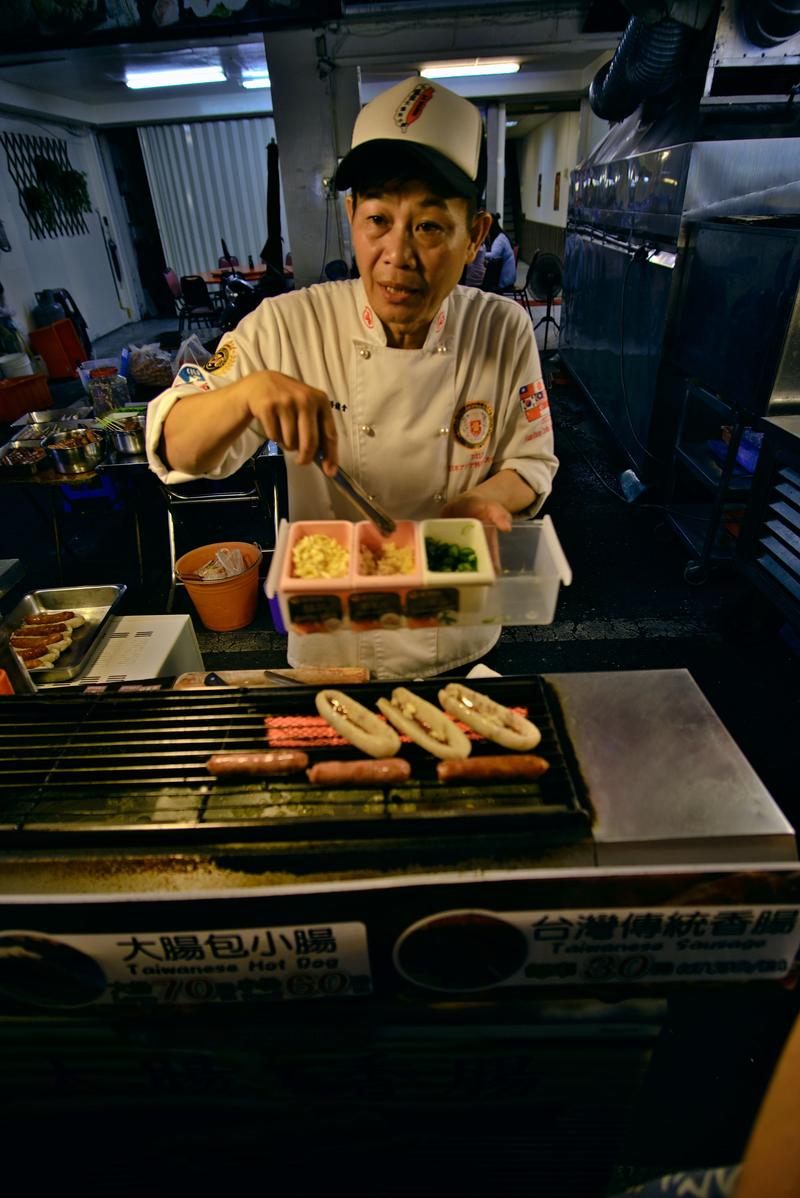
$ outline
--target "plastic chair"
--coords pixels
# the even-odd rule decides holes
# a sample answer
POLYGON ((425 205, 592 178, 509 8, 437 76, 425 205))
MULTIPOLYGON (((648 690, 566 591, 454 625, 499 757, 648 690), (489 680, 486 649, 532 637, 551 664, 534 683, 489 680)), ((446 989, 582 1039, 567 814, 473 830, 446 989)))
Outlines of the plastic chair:
POLYGON ((185 320, 186 328, 190 330, 194 324, 198 327, 217 327, 220 309, 212 297, 205 280, 199 275, 181 276, 180 283, 181 292, 185 308, 185 320))
POLYGON ((175 271, 171 268, 163 272, 163 277, 168 288, 172 295, 176 314, 178 318, 178 329, 180 335, 183 331, 183 329, 186 319, 186 306, 182 294, 180 281, 175 271))

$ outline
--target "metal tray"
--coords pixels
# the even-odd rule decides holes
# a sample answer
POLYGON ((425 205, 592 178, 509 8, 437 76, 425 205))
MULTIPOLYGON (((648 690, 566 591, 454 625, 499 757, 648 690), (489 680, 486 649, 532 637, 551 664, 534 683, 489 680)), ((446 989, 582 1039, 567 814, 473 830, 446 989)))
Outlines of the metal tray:
POLYGON ((25 413, 12 422, 11 428, 18 428, 34 424, 49 424, 56 420, 71 419, 77 421, 86 416, 91 415, 92 408, 84 403, 77 402, 65 407, 36 410, 25 413))
POLYGON ((21 439, 15 439, 0 448, 0 478, 21 478, 30 477, 43 469, 50 469, 50 460, 47 453, 42 449, 42 457, 35 462, 12 464, 8 464, 3 460, 15 449, 29 450, 42 448, 37 441, 21 439))
POLYGON ((27 616, 52 611, 71 610, 84 617, 85 623, 74 631, 71 645, 64 650, 51 667, 30 670, 30 675, 35 685, 68 681, 82 672, 92 661, 102 644, 111 617, 127 589, 125 583, 101 586, 72 587, 38 590, 26 595, 6 618, 4 626, 9 635, 19 627, 27 616))

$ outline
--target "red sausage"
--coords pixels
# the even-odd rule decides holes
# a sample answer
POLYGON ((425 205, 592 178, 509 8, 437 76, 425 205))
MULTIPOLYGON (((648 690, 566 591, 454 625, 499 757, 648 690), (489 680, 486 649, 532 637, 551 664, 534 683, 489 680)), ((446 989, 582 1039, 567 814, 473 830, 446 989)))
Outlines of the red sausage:
POLYGON ((14 632, 11 636, 11 644, 15 646, 44 648, 45 646, 64 640, 63 636, 60 632, 47 633, 49 634, 29 635, 26 633, 14 632))
POLYGON ((75 618, 75 613, 72 611, 61 611, 59 612, 52 612, 29 615, 25 618, 25 624, 32 625, 44 625, 56 622, 62 622, 66 620, 75 618))
POLYGON ((437 773, 440 781, 499 780, 531 780, 539 777, 549 769, 549 763, 544 759, 535 755, 516 754, 510 755, 485 756, 443 760, 437 764, 437 773))
POLYGON ((26 662, 37 660, 45 656, 52 656, 52 654, 48 655, 42 648, 27 648, 16 645, 14 647, 16 652, 21 659, 26 662))
POLYGON ((317 763, 306 771, 310 782, 318 785, 377 784, 401 782, 407 780, 411 774, 410 764, 402 759, 394 757, 347 761, 326 761, 317 763))
POLYGON ((58 632, 64 633, 65 632, 72 634, 73 630, 72 626, 64 622, 48 622, 45 624, 30 624, 24 623, 17 631, 18 635, 29 637, 40 637, 58 632))
POLYGON ((238 775, 269 776, 299 772, 307 767, 309 760, 308 755, 300 751, 276 751, 272 752, 232 752, 211 755, 205 766, 210 773, 216 776, 238 775))

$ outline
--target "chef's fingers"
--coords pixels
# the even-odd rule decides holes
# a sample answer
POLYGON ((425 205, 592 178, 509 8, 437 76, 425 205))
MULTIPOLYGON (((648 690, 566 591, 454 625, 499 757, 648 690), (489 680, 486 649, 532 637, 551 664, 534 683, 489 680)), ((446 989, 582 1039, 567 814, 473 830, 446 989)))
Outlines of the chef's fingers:
POLYGON ((338 466, 338 442, 335 424, 330 406, 326 404, 322 412, 321 423, 320 449, 323 455, 322 467, 325 474, 329 476, 334 474, 338 466))
POLYGON ((282 405, 278 410, 277 414, 280 430, 278 441, 284 450, 290 452, 296 450, 298 445, 298 418, 296 408, 292 405, 282 405))

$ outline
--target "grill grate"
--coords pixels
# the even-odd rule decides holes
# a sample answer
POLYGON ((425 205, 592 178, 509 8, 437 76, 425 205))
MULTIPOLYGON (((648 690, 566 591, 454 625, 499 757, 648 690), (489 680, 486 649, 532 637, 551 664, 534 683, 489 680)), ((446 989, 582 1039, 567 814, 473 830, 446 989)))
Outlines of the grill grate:
MULTIPOLYGON (((61 692, 4 698, 5 719, 0 727, 0 834, 6 842, 34 835, 84 835, 94 838, 105 833, 171 831, 176 834, 241 832, 243 828, 295 835, 300 824, 347 833, 408 835, 414 821, 448 820, 448 830, 458 822, 533 817, 536 821, 586 831, 589 819, 555 697, 540 678, 481 680, 480 691, 527 714, 542 730, 542 741, 535 751, 550 762, 550 770, 536 783, 445 786, 436 779, 436 760, 414 744, 404 744, 401 754, 412 764, 412 780, 400 785, 332 790, 311 786, 302 775, 284 779, 214 779, 204 766, 211 753, 266 749, 275 744, 274 728, 301 716, 308 725, 316 713, 313 688, 144 692, 90 696, 61 692)), ((304 745, 311 761, 360 757, 351 745, 322 741, 304 745)), ((369 684, 352 692, 368 707, 392 690, 390 685, 369 684)), ((434 703, 441 682, 412 683, 414 692, 434 703)), ((473 755, 501 752, 498 746, 473 735, 473 755)))

